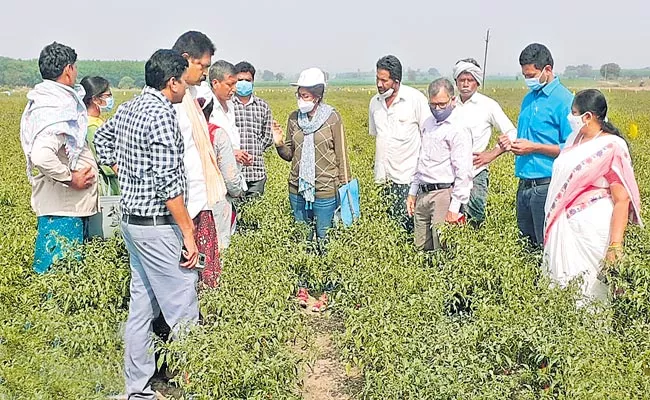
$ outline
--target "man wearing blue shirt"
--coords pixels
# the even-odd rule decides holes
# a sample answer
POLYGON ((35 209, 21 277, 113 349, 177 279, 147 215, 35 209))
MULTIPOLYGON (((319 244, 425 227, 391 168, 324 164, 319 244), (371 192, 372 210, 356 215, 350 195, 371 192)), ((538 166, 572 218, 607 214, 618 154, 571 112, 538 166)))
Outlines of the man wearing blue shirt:
POLYGON ((518 226, 523 236, 528 238, 532 244, 539 246, 543 244, 546 195, 551 178, 553 163, 571 132, 567 116, 570 114, 573 97, 567 88, 563 86, 553 72, 554 61, 548 48, 542 44, 534 43, 527 46, 520 55, 519 62, 527 84, 531 91, 524 97, 518 121, 517 139, 511 143, 505 134, 499 140, 501 146, 510 149, 515 155, 515 174, 519 179, 516 208, 518 226))

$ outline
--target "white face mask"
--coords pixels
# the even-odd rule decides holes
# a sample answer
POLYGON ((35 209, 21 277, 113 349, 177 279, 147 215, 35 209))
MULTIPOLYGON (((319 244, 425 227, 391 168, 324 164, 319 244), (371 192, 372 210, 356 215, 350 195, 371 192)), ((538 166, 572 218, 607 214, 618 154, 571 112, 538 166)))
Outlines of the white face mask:
POLYGON ((391 88, 389 89, 383 93, 379 93, 379 96, 385 100, 389 98, 393 95, 395 89, 391 88))
POLYGON ((586 124, 582 121, 582 117, 587 113, 584 113, 580 115, 576 115, 570 114, 567 116, 572 132, 580 132, 580 131, 586 124))
POLYGON ((307 113, 311 112, 314 108, 315 106, 315 102, 305 100, 301 98, 297 100, 298 107, 301 113, 307 113))

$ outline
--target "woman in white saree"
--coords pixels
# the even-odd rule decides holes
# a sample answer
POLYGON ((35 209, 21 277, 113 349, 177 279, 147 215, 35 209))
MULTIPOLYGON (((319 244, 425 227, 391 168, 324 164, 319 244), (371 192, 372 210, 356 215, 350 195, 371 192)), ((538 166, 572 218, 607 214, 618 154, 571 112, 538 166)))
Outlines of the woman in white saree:
POLYGON ((608 286, 598 278, 603 266, 603 260, 614 261, 622 254, 623 237, 628 221, 641 225, 639 191, 634 175, 627 144, 615 127, 607 121, 607 104, 604 95, 599 90, 589 89, 580 92, 575 96, 569 120, 574 131, 567 140, 564 148, 554 163, 552 177, 545 206, 546 216, 544 242, 544 265, 554 283, 564 288, 573 278, 582 277, 581 289, 583 297, 579 304, 592 300, 608 300, 608 286))

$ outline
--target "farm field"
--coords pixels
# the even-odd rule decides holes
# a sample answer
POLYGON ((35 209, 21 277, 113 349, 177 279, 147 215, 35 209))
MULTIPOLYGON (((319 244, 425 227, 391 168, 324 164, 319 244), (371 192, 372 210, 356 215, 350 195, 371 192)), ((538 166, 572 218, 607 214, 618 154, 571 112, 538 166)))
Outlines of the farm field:
MULTIPOLYGON (((447 226, 442 234, 448 250, 430 255, 414 251, 411 239, 387 218, 380 189, 373 182, 374 139, 367 134, 368 101, 373 93, 372 88, 342 87, 327 92, 324 99, 339 110, 344 120, 353 175, 361 181, 362 218, 349 229, 334 230, 324 256, 318 256, 305 245, 304 230, 292 223, 287 191, 288 165, 272 149, 266 154, 269 177, 266 196, 244 207, 241 228, 225 254, 220 288, 200 293, 202 322, 185 341, 166 345, 163 354, 171 369, 186 372, 189 379, 179 382, 185 399, 638 399, 650 398, 650 232, 636 227, 628 228, 624 258, 612 283, 618 293, 607 310, 575 308, 576 290, 549 289, 549 282, 540 272, 541 253, 531 251, 519 240, 515 215, 516 182, 511 154, 500 157, 491 167, 487 222, 479 229, 447 226), (299 275, 312 277, 314 282, 334 289, 331 310, 317 317, 301 311, 293 299, 299 275)), ((0 97, 0 399, 103 399, 123 392, 121 331, 127 314, 129 273, 128 255, 120 238, 84 245, 82 262, 60 263, 52 273, 37 277, 31 270, 36 225, 19 137, 20 116, 26 101, 23 95, 0 97)), ((610 105, 609 119, 627 135, 641 192, 643 220, 650 223, 650 91, 604 90, 610 105)), ((268 101, 282 126, 296 104, 291 88, 264 88, 255 93, 268 101)), ((485 93, 497 100, 515 123, 524 90, 510 87, 490 89, 485 93)), ((114 91, 117 105, 134 93, 114 91)))

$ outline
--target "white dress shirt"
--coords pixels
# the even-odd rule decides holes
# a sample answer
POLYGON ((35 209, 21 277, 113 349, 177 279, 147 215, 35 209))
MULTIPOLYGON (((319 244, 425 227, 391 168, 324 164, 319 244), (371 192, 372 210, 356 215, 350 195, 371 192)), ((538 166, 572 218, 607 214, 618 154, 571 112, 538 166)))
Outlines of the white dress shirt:
MULTIPOLYGON (((191 218, 196 217, 201 210, 209 210, 208 206, 207 189, 201 160, 198 149, 195 144, 193 136, 193 129, 191 121, 182 103, 174 104, 184 144, 184 163, 187 180, 187 206, 188 212, 191 218)), ((196 98, 196 88, 192 85, 188 90, 189 95, 196 98)))
MULTIPOLYGON (((512 142, 517 138, 517 131, 513 124, 496 101, 478 92, 472 95, 465 103, 461 102, 460 95, 456 99, 456 112, 460 113, 459 118, 466 127, 470 130, 473 142, 472 147, 472 151, 476 153, 484 152, 488 147, 493 128, 497 129, 502 133, 508 135, 512 142)), ((474 176, 488 168, 484 166, 473 171, 474 176)))
POLYGON ((452 196, 449 211, 458 214, 461 204, 468 204, 473 179, 472 170, 472 145, 470 131, 461 123, 459 110, 454 110, 446 120, 439 124, 432 115, 424 124, 421 149, 416 172, 409 193, 411 195, 417 195, 420 184, 438 184, 453 183, 452 196))
POLYGON ((210 117, 210 122, 225 130, 228 134, 234 150, 241 150, 241 138, 239 130, 236 124, 236 119, 234 111, 234 105, 231 99, 226 102, 228 110, 224 110, 220 102, 215 95, 215 102, 213 111, 210 117))
POLYGON ((418 90, 404 85, 400 85, 397 95, 390 107, 387 107, 385 100, 377 94, 371 99, 369 107, 369 134, 376 137, 376 150, 374 172, 376 182, 391 181, 398 184, 411 184, 416 167, 421 140, 421 128, 424 122, 432 115, 425 95, 418 90))

